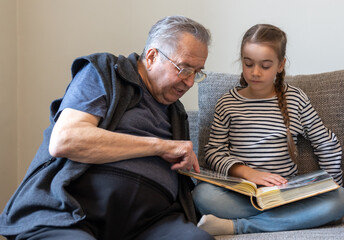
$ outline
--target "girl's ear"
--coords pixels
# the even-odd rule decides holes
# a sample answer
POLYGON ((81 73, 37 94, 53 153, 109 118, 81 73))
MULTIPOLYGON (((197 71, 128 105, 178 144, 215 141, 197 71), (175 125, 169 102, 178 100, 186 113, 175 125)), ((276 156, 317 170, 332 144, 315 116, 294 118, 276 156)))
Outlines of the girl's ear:
POLYGON ((284 59, 280 64, 278 71, 278 73, 281 73, 283 70, 285 66, 286 60, 286 58, 284 58, 284 59))
POLYGON ((158 52, 157 49, 153 48, 152 48, 148 50, 146 54, 146 64, 148 71, 151 68, 157 57, 158 52))

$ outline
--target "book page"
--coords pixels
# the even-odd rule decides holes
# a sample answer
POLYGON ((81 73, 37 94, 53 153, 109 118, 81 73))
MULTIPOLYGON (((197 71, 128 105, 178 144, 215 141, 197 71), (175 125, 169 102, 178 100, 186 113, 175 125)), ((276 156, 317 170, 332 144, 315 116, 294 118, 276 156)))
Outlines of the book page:
POLYGON ((243 194, 251 196, 256 194, 257 185, 255 183, 239 178, 228 176, 218 172, 211 170, 203 168, 201 168, 200 173, 196 173, 194 170, 188 171, 183 170, 179 170, 179 173, 192 177, 193 177, 199 180, 208 182, 231 190, 236 191, 243 194))
POLYGON ((315 183, 330 179, 332 178, 326 171, 322 170, 318 170, 318 171, 313 172, 287 178, 288 182, 287 183, 277 187, 282 190, 285 189, 296 188, 307 185, 315 184, 315 183))
POLYGON ((293 176, 285 179, 289 180, 286 184, 278 185, 271 187, 259 187, 257 191, 257 196, 260 195, 270 192, 279 190, 283 191, 289 189, 295 188, 299 188, 303 186, 310 185, 320 182, 325 181, 332 178, 326 171, 322 170, 317 170, 317 171, 296 176, 293 176))
POLYGON ((328 180, 315 182, 314 184, 307 184, 300 187, 295 188, 281 189, 283 190, 277 189, 257 196, 257 201, 258 205, 263 209, 267 209, 285 204, 307 198, 340 188, 332 179, 326 179, 328 180))
POLYGON ((193 175, 205 177, 212 179, 216 179, 220 180, 225 181, 236 183, 240 183, 245 182, 249 184, 254 186, 255 188, 258 187, 254 183, 241 178, 233 177, 208 169, 204 168, 200 168, 200 173, 196 173, 193 169, 189 171, 181 170, 179 172, 183 173, 188 173, 193 175))

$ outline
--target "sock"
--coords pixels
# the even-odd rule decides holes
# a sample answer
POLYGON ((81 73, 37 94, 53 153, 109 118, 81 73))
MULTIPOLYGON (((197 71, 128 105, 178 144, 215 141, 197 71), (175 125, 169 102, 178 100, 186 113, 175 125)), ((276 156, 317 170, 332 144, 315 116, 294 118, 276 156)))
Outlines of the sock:
POLYGON ((219 235, 226 235, 230 234, 233 235, 234 233, 234 228, 233 221, 228 219, 224 219, 213 216, 215 215, 208 214, 210 215, 203 215, 199 222, 198 221, 197 227, 198 227, 205 231, 214 236, 219 235))

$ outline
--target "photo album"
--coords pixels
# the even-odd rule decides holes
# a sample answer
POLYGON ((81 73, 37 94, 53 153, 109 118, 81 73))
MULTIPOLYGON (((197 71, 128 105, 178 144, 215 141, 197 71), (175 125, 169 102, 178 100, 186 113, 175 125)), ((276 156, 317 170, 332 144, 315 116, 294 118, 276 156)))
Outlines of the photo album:
POLYGON ((327 172, 323 170, 318 170, 314 172, 299 175, 287 178, 288 182, 286 184, 278 185, 272 187, 258 186, 254 183, 244 179, 228 176, 202 167, 200 173, 197 173, 193 170, 189 171, 179 170, 180 174, 186 175, 202 181, 208 182, 215 185, 249 196, 251 198, 251 202, 254 207, 261 211, 279 206, 303 199, 334 190, 339 188, 339 186, 327 172))

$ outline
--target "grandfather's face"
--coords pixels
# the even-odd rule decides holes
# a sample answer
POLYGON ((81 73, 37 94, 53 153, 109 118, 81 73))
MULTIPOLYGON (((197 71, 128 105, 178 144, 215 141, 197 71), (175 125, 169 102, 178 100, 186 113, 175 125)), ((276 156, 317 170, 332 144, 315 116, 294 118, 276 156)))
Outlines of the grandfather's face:
MULTIPOLYGON (((163 104, 170 104, 176 101, 184 95, 194 84, 194 74, 187 78, 181 79, 178 75, 179 71, 160 51, 165 53, 163 48, 158 50, 153 48, 148 51, 146 56, 147 68, 147 74, 148 78, 145 82, 149 91, 157 101, 163 104)), ((182 37, 179 44, 179 48, 171 56, 166 56, 180 68, 190 68, 197 72, 204 68, 205 61, 208 55, 208 50, 207 45, 202 43, 197 40, 190 34, 186 33, 182 37)))

